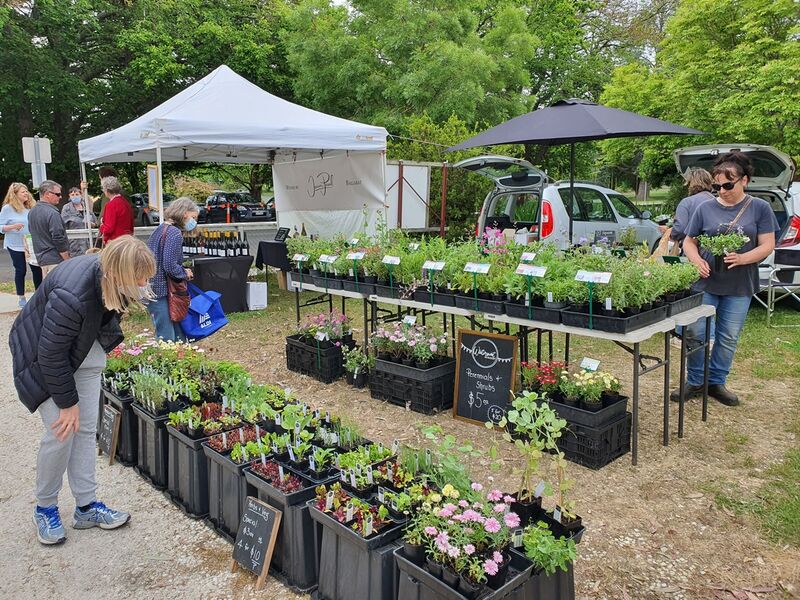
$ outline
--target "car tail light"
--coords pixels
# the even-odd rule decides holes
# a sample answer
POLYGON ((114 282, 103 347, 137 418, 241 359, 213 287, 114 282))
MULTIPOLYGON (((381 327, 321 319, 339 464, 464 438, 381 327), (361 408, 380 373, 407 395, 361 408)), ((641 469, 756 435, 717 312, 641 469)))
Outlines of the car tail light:
POLYGON ((786 232, 778 245, 781 246, 791 246, 800 243, 800 216, 796 215, 792 217, 786 232))
POLYGON ((548 237, 553 233, 554 229, 553 211, 550 202, 544 201, 542 206, 541 229, 540 240, 548 237))

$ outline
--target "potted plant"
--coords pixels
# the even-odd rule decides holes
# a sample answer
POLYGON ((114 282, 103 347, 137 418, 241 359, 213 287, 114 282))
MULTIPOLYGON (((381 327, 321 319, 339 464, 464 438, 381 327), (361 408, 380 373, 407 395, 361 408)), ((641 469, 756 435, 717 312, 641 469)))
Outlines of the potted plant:
POLYGON ((559 569, 567 572, 576 559, 576 543, 571 537, 556 537, 547 525, 541 521, 527 526, 523 532, 523 544, 526 556, 533 561, 534 565, 548 575, 552 575, 559 569))
POLYGON ((361 349, 357 347, 350 349, 343 347, 342 351, 344 362, 344 367, 347 374, 347 383, 357 388, 363 388, 367 384, 369 373, 374 364, 374 357, 368 355, 361 349))
POLYGON ((719 272, 723 271, 726 267, 724 261, 725 255, 736 252, 751 240, 745 234, 740 225, 735 230, 727 234, 721 233, 712 236, 704 235, 698 235, 697 240, 701 249, 705 250, 714 257, 712 267, 714 271, 719 272))

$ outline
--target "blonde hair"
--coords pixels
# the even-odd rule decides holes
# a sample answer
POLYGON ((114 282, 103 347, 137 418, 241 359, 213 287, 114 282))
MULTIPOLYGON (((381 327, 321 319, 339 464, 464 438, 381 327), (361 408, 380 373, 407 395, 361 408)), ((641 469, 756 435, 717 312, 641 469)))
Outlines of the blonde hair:
POLYGON ((19 213, 26 209, 31 209, 36 204, 36 200, 35 200, 25 184, 21 183, 15 182, 10 185, 4 200, 3 202, 3 206, 10 205, 13 210, 19 213), (28 197, 25 201, 21 201, 18 195, 20 191, 24 189, 28 193, 28 197))
MULTIPOLYGON (((148 280, 156 274, 156 261, 152 253, 144 242, 129 235, 125 235, 117 238, 108 243, 101 252, 100 265, 103 276, 101 285, 104 305, 107 309, 122 313, 126 310, 131 299, 140 300, 140 294, 139 281, 148 280)), ((152 295, 148 293, 146 299, 152 299, 152 295)))
POLYGON ((199 208, 193 199, 184 196, 172 201, 169 206, 165 209, 164 214, 165 220, 169 220, 177 227, 183 230, 185 227, 185 216, 188 211, 199 215, 199 208))
POLYGON ((706 169, 693 167, 687 170, 684 177, 690 195, 694 195, 702 191, 709 191, 712 189, 713 179, 711 175, 706 169))

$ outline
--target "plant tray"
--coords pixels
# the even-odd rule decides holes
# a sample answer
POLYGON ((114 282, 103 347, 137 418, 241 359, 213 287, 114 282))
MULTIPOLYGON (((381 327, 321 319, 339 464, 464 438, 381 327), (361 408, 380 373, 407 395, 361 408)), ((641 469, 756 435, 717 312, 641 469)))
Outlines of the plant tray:
POLYGON ((535 305, 530 305, 530 317, 529 314, 529 307, 525 305, 512 302, 505 302, 505 313, 511 317, 557 324, 561 324, 561 309, 550 309, 535 305))
POLYGON ((118 443, 116 453, 116 457, 119 462, 125 466, 132 466, 137 464, 138 442, 138 420, 132 410, 133 396, 122 397, 109 390, 104 390, 104 394, 108 403, 110 404, 120 412, 120 425, 118 443))
POLYGON ((132 408, 139 421, 138 430, 137 471, 158 489, 164 489, 167 485, 168 459, 169 446, 166 426, 168 415, 155 416, 143 407, 135 403, 132 408))
POLYGON ((393 287, 388 285, 376 284, 374 286, 375 290, 375 294, 380 297, 396 299, 402 298, 407 292, 406 290, 402 289, 395 283, 393 287))
POLYGON ((168 477, 167 490, 172 500, 181 507, 189 515, 195 518, 205 517, 209 511, 208 486, 208 460, 204 453, 202 444, 208 437, 193 439, 167 424, 169 439, 168 464, 168 477))
MULTIPOLYGON (((400 579, 397 600, 465 600, 466 597, 421 566, 415 564, 406 558, 402 547, 395 550, 395 557, 400 573, 400 579)), ((495 600, 524 597, 514 595, 531 577, 533 566, 532 562, 520 553, 512 552, 510 562, 508 574, 505 584, 496 590, 485 587, 478 595, 479 600, 495 600)), ((544 600, 548 596, 541 596, 544 600)))
POLYGON ((319 355, 316 346, 308 345, 301 340, 299 335, 291 335, 286 338, 286 354, 287 368, 292 371, 308 375, 325 383, 330 383, 345 374, 341 347, 336 346, 319 349, 319 355))
MULTIPOLYGON (((527 600, 531 599, 554 600, 575 600, 574 568, 571 564, 566 572, 559 569, 550 576, 541 571, 536 571, 518 588, 509 596, 507 600, 527 600)), ((520 552, 511 549, 512 557, 520 552)))
POLYGON ((618 421, 621 417, 625 415, 627 408, 628 397, 621 395, 617 401, 595 412, 586 410, 579 407, 574 407, 555 401, 550 401, 549 406, 556 412, 560 418, 565 419, 569 425, 581 425, 586 427, 595 428, 603 427, 609 423, 618 421))
POLYGON ((502 301, 487 300, 479 298, 477 300, 477 309, 476 306, 476 301, 474 297, 470 296, 457 295, 455 298, 455 306, 464 309, 496 315, 500 315, 505 313, 505 307, 506 303, 502 301))
POLYGON ((455 361, 451 360, 430 369, 423 370, 377 359, 370 377, 370 387, 371 397, 385 400, 400 406, 409 406, 414 411, 429 414, 443 411, 452 407, 455 375, 455 361))
MULTIPOLYGON (((325 289, 336 290, 342 289, 342 280, 332 275, 328 275, 327 279, 323 276, 319 276, 315 275, 311 277, 315 286, 325 289)), ((307 277, 304 277, 304 280, 307 280, 307 277)))
MULTIPOLYGON (((627 317, 612 317, 593 313, 592 320, 593 329, 613 333, 625 334, 631 331, 642 328, 665 319, 667 315, 667 305, 627 317)), ((589 312, 578 312, 572 305, 562 310, 562 321, 564 325, 583 328, 589 328, 589 312)))
POLYGON ((355 282, 354 280, 345 279, 341 281, 343 290, 359 293, 367 295, 371 295, 376 293, 374 283, 355 282))
MULTIPOLYGON (((446 293, 434 292, 433 297, 433 305, 451 306, 455 306, 455 295, 446 293)), ((419 288, 414 292, 413 299, 418 302, 429 304, 431 303, 431 294, 426 288, 419 288)))
POLYGON ((703 297, 703 292, 690 295, 674 302, 668 304, 668 311, 667 316, 673 316, 701 305, 703 297))
POLYGON ((227 455, 223 455, 211 448, 204 442, 202 446, 208 461, 208 499, 209 513, 208 518, 216 530, 227 539, 235 538, 238 530, 242 512, 246 503, 247 493, 247 486, 243 471, 250 463, 236 464, 227 455))
POLYGON ((593 428, 575 424, 571 424, 568 429, 558 441, 558 448, 563 452, 568 460, 595 470, 599 469, 630 451, 631 417, 630 412, 611 423, 599 428, 593 428))

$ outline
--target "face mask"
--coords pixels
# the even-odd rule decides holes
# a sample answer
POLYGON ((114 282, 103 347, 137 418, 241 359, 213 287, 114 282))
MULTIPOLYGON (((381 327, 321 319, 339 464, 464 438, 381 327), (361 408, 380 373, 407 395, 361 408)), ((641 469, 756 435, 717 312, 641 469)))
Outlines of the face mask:
POLYGON ((151 298, 150 285, 146 285, 144 286, 138 286, 139 294, 139 301, 145 301, 151 298))
POLYGON ((82 201, 82 199, 79 195, 78 197, 74 197, 70 198, 71 202, 75 204, 80 204, 82 201))
POLYGON ((193 218, 189 218, 185 223, 184 228, 187 231, 191 231, 195 229, 197 225, 197 221, 193 218))

